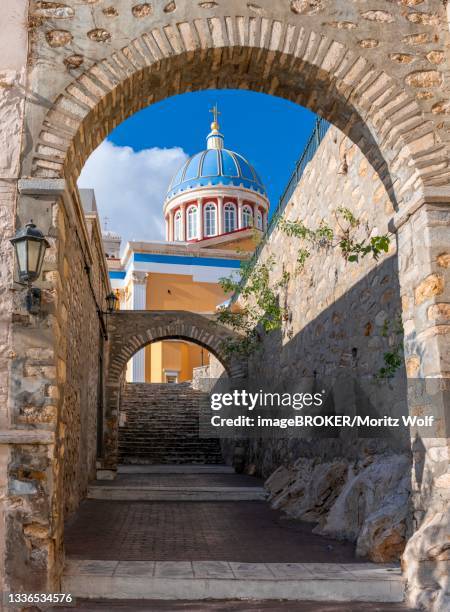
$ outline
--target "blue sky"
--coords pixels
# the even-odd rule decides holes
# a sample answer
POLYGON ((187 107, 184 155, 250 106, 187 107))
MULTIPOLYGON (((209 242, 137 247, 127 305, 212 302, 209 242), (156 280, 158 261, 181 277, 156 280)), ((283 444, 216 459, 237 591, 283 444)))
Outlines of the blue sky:
POLYGON ((225 146, 244 155, 255 167, 265 184, 273 208, 276 204, 304 147, 314 125, 315 115, 306 109, 285 100, 264 94, 240 90, 206 90, 172 97, 147 107, 118 126, 91 156, 87 162, 79 181, 81 187, 95 187, 100 216, 109 218, 108 227, 123 233, 125 239, 163 239, 162 206, 170 178, 187 157, 205 148, 205 141, 212 119, 209 109, 217 102, 221 114, 219 118, 221 130, 225 137, 225 146))

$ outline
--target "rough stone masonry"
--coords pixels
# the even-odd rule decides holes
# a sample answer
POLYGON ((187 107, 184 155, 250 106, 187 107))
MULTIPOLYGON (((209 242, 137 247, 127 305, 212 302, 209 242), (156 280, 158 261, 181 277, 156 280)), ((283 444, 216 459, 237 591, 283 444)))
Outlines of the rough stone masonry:
MULTIPOLYGON (((424 376, 439 380, 442 434, 438 441, 414 441, 412 474, 423 474, 413 489, 414 532, 403 555, 411 602, 441 609, 446 596, 444 569, 449 552, 438 543, 445 542, 448 500, 448 411, 443 403, 450 371, 448 306, 450 286, 449 94, 448 7, 438 0, 380 0, 374 5, 362 0, 307 0, 204 2, 172 0, 166 2, 67 0, 56 2, 30 0, 4 0, 1 7, 0 66, 0 366, 1 478, 0 557, 3 590, 57 590, 63 562, 63 509, 74 510, 85 485, 79 468, 66 467, 76 454, 80 414, 93 404, 100 369, 92 363, 78 374, 77 364, 89 353, 93 361, 98 349, 93 292, 100 301, 104 289, 95 283, 95 250, 79 203, 76 180, 86 158, 116 125, 146 105, 178 93, 210 87, 246 88, 284 97, 324 115, 357 145, 384 185, 393 210, 387 214, 397 238, 397 274, 405 336, 405 356, 409 376, 424 376), (39 316, 30 316, 23 310, 23 292, 13 283, 14 263, 8 238, 31 217, 53 239, 40 286, 45 293, 44 308, 39 316), (71 478, 77 480, 65 489, 63 482, 71 478)), ((93 449, 92 437, 88 431, 84 448, 93 449)), ((375 210, 381 204, 367 200, 365 207, 375 210)))
MULTIPOLYGON (((357 553, 377 562, 403 559, 410 589, 423 604, 436 597, 438 607, 445 601, 448 576, 446 559, 449 530, 449 493, 447 489, 448 441, 445 436, 414 441, 411 454, 409 435, 372 437, 343 430, 336 436, 312 437, 309 431, 301 437, 274 436, 270 440, 249 440, 247 448, 247 469, 269 477, 266 484, 274 506, 297 518, 318 523, 315 532, 355 541, 357 553), (421 529, 425 532, 417 551, 417 545, 421 529), (419 573, 418 565, 427 558, 419 573)), ((282 330, 263 337, 262 345, 250 359, 249 374, 271 390, 288 389, 305 378, 319 390, 333 380, 332 391, 334 411, 338 414, 352 414, 360 409, 369 393, 382 409, 384 415, 400 419, 408 414, 408 400, 420 367, 428 368, 427 355, 408 354, 391 381, 377 380, 385 352, 398 350, 399 344, 414 344, 416 330, 403 309, 407 300, 399 283, 399 246, 392 234, 388 253, 378 259, 362 259, 359 263, 347 262, 338 248, 309 247, 310 255, 301 266, 297 260, 299 249, 306 245, 299 237, 288 237, 278 224, 260 253, 257 265, 269 264, 272 287, 276 287, 284 274, 289 273, 288 284, 277 290, 284 313, 282 330), (397 321, 403 310, 404 332, 398 328, 397 321)), ((336 128, 331 127, 304 173, 283 214, 284 221, 302 221, 308 228, 317 229, 323 219, 337 236, 345 223, 337 212, 339 207, 346 207, 359 220, 357 239, 389 233, 393 206, 386 187, 360 150, 336 128)), ((440 316, 447 304, 443 286, 433 278, 418 287, 415 293, 415 303, 423 304, 428 321, 440 316)), ((421 404, 411 414, 426 415, 427 407, 421 404)), ((443 416, 437 405, 438 419, 443 416)), ((241 297, 237 304, 246 305, 241 297)))

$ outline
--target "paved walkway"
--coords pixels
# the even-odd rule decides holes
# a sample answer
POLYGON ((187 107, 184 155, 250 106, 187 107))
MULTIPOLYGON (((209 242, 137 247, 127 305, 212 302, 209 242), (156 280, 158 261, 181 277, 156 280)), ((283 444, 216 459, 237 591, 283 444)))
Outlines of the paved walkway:
POLYGON ((316 562, 341 563, 362 561, 355 558, 353 545, 312 534, 313 525, 283 518, 280 512, 271 509, 266 502, 132 502, 88 500, 83 502, 75 518, 66 530, 65 544, 67 555, 77 559, 184 561, 209 560, 270 563, 277 562, 316 562))
POLYGON ((99 496, 85 500, 65 531, 65 544, 67 559, 62 589, 81 599, 79 610, 199 610, 295 610, 313 612, 355 611, 386 612, 405 609, 388 603, 369 605, 365 602, 402 602, 404 587, 399 567, 392 564, 381 566, 354 557, 354 545, 312 534, 314 525, 288 519, 268 505, 260 480, 223 471, 197 473, 192 465, 185 473, 167 471, 121 472, 116 481, 94 483, 89 489, 99 496), (170 493, 168 501, 149 501, 142 498, 142 491, 170 493), (206 499, 186 500, 186 495, 203 488, 206 499), (237 492, 257 492, 247 501, 235 496, 237 492), (109 599, 94 604, 82 600, 87 597, 109 599), (129 497, 119 499, 113 496, 124 491, 129 497), (334 600, 347 603, 342 605, 323 603, 334 600))

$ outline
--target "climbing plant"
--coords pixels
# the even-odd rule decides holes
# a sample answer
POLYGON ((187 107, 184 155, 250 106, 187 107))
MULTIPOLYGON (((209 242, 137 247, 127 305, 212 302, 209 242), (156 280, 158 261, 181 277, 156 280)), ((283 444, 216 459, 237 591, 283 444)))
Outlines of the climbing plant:
POLYGON ((346 261, 351 262, 356 262, 370 254, 377 260, 383 252, 388 252, 390 243, 390 235, 386 234, 378 236, 367 236, 361 240, 357 240, 355 236, 356 231, 363 225, 348 208, 338 207, 334 214, 338 229, 336 233, 325 220, 321 221, 316 229, 308 228, 302 220, 292 221, 282 219, 278 220, 278 226, 286 235, 300 238, 304 242, 297 252, 297 269, 302 270, 311 254, 311 248, 319 249, 338 248, 346 261))
POLYGON ((218 316, 220 322, 229 326, 240 333, 242 339, 238 341, 228 341, 224 348, 229 352, 236 352, 244 355, 248 355, 255 350, 260 341, 262 334, 271 332, 280 328, 285 315, 284 308, 280 306, 280 298, 278 290, 286 285, 289 280, 289 275, 285 272, 277 283, 271 284, 270 274, 276 261, 271 257, 265 262, 252 267, 245 261, 241 266, 241 278, 229 277, 220 279, 220 283, 225 293, 230 294, 240 293, 245 305, 235 310, 229 307, 220 309, 218 316))
MULTIPOLYGON (((272 257, 265 262, 254 265, 243 261, 240 280, 234 277, 222 278, 219 282, 227 295, 240 295, 244 304, 239 310, 228 307, 220 309, 218 316, 220 322, 231 327, 241 335, 241 341, 229 341, 225 347, 226 351, 248 355, 254 351, 260 343, 262 335, 281 328, 284 320, 289 318, 286 305, 280 306, 280 289, 285 288, 289 280, 289 273, 284 271, 280 280, 272 284, 270 277, 276 259, 272 257)), ((357 230, 363 225, 348 208, 338 207, 334 214, 338 230, 334 231, 327 221, 322 220, 316 229, 309 228, 302 220, 288 221, 282 218, 275 219, 275 223, 286 235, 300 238, 302 243, 297 252, 297 271, 303 270, 313 250, 337 248, 347 262, 357 262, 368 255, 377 260, 382 253, 389 252, 390 236, 386 234, 379 236, 367 236, 359 240, 355 236, 357 230)), ((391 360, 392 369, 396 361, 396 357, 384 357, 391 360)), ((366 232, 369 233, 369 228, 365 226, 366 232)))
POLYGON ((401 316, 399 313, 393 320, 386 319, 384 322, 381 333, 383 337, 390 337, 394 339, 393 345, 390 351, 385 352, 383 356, 384 364, 375 375, 377 379, 382 380, 393 378, 398 369, 402 367, 404 351, 403 346, 403 335, 404 331, 401 316))

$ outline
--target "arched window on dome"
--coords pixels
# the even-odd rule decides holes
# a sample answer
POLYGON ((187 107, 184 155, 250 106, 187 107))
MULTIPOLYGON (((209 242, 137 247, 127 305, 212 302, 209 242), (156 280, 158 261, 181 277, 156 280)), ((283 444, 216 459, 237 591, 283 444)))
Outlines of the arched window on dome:
POLYGON ((182 241, 182 214, 180 210, 178 210, 175 215, 174 222, 174 240, 177 241, 182 241))
POLYGON ((263 228, 263 217, 261 211, 258 209, 256 216, 256 225, 257 229, 261 230, 262 232, 263 228))
POLYGON ((253 226, 253 215, 252 210, 250 206, 247 205, 243 207, 242 212, 242 227, 244 228, 253 226))
POLYGON ((210 203, 205 206, 204 211, 204 226, 205 230, 204 232, 205 236, 213 236, 217 234, 216 229, 217 223, 216 216, 216 206, 214 203, 210 203))
POLYGON ((187 213, 187 239, 192 240, 197 238, 197 229, 198 225, 197 218, 197 206, 189 206, 187 213))
POLYGON ((227 203, 224 207, 224 232, 226 233, 234 231, 236 228, 236 206, 232 203, 227 203))

